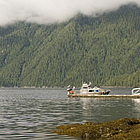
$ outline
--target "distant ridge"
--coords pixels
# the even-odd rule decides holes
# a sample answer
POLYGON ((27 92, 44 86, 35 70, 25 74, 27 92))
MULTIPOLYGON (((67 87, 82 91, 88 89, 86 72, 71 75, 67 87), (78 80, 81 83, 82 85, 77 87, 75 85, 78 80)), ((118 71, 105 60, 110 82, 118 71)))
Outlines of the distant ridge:
POLYGON ((50 87, 55 86, 60 87, 69 85, 81 86, 81 81, 87 82, 91 81, 92 85, 107 86, 117 86, 136 87, 140 86, 140 48, 140 9, 135 5, 125 5, 118 10, 95 17, 89 17, 79 14, 67 22, 58 24, 46 25, 42 25, 20 22, 4 27, 0 27, 0 86, 3 87, 15 87, 13 86, 22 87, 26 86, 29 87, 50 87))

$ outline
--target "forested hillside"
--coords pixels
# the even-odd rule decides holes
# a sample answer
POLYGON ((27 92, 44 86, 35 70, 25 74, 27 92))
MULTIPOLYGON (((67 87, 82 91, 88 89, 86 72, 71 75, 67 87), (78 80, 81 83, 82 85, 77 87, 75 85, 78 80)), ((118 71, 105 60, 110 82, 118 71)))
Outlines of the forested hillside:
POLYGON ((126 5, 128 6, 123 6, 118 10, 113 12, 101 14, 96 17, 89 17, 79 14, 69 21, 64 23, 47 25, 40 25, 21 22, 4 27, 0 27, 0 86, 21 86, 19 87, 28 86, 37 86, 35 87, 44 86, 65 86, 70 85, 81 86, 82 81, 88 82, 92 82, 92 85, 123 86, 140 86, 140 37, 140 9, 135 5, 126 5))

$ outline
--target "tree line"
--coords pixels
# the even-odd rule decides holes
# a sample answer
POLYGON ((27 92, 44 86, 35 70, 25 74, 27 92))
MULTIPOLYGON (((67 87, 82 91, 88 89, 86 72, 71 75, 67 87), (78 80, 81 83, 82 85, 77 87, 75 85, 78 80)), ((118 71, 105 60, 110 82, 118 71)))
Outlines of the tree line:
POLYGON ((91 17, 79 14, 65 23, 54 24, 50 25, 40 25, 22 22, 15 23, 6 27, 0 27, 0 86, 17 86, 21 87, 26 86, 34 86, 38 87, 45 86, 65 86, 70 85, 81 86, 82 82, 92 82, 92 85, 97 86, 105 85, 110 86, 140 86, 139 77, 140 70, 139 72, 140 64, 139 60, 140 48, 140 42, 139 38, 140 34, 140 24, 138 19, 140 18, 140 8, 135 5, 127 5, 121 7, 116 11, 108 13, 105 13, 96 17, 89 16, 91 17))

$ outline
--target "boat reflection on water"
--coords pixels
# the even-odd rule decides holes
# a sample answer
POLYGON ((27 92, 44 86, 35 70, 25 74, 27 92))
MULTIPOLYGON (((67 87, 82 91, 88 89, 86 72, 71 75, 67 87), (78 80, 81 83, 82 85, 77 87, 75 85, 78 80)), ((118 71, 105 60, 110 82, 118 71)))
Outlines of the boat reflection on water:
POLYGON ((81 104, 82 104, 83 112, 83 116, 85 116, 85 120, 90 120, 96 122, 100 122, 114 120, 120 119, 125 117, 134 118, 140 119, 140 99, 139 99, 117 98, 112 99, 108 98, 80 98, 81 104))
POLYGON ((111 109, 110 107, 111 105, 110 105, 112 101, 111 100, 111 99, 108 100, 107 98, 107 100, 103 98, 80 98, 80 99, 82 106, 83 112, 83 116, 85 116, 85 122, 88 121, 100 122, 104 121, 111 120, 111 119, 113 115, 112 111, 111 111, 113 107, 116 107, 112 105, 112 107, 111 109))
MULTIPOLYGON (((134 102, 136 110, 140 111, 140 99, 132 99, 134 102)), ((132 95, 139 95, 140 97, 140 88, 133 88, 132 91, 132 95)))
POLYGON ((135 104, 140 105, 140 99, 131 99, 133 100, 135 104))
POLYGON ((136 109, 140 111, 140 99, 132 99, 132 100, 134 104, 136 109))

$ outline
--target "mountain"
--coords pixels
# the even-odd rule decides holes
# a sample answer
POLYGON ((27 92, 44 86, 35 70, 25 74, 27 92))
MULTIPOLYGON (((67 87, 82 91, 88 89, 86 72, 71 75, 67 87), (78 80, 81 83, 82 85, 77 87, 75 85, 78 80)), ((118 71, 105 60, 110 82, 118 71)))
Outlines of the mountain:
POLYGON ((140 63, 139 59, 140 55, 140 8, 135 5, 129 4, 131 5, 125 5, 116 11, 101 14, 94 17, 90 17, 79 14, 73 18, 66 22, 47 25, 39 25, 31 23, 20 22, 4 27, 0 27, 0 86, 4 86, 8 87, 15 86, 37 86, 35 87, 44 86, 65 86, 70 85, 81 86, 82 82, 92 82, 92 85, 123 86, 140 86, 140 63))

